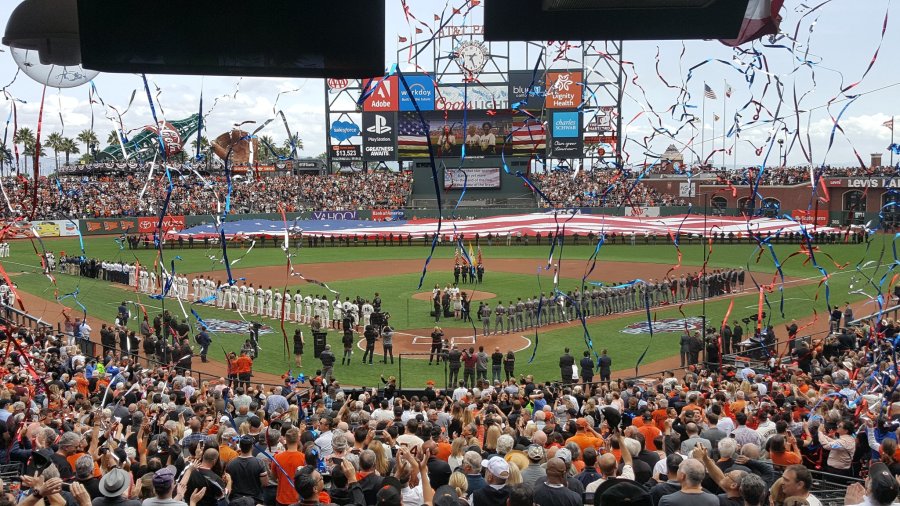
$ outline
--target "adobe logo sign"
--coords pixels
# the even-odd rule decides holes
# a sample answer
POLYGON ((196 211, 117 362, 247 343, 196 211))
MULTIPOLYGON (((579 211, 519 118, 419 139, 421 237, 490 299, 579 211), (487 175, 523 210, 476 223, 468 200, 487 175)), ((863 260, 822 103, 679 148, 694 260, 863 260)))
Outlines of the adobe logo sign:
POLYGON ((364 93, 368 93, 368 89, 375 88, 373 92, 365 99, 363 106, 363 111, 398 111, 399 99, 398 81, 397 76, 392 76, 385 78, 382 76, 373 79, 368 85, 367 89, 364 93))

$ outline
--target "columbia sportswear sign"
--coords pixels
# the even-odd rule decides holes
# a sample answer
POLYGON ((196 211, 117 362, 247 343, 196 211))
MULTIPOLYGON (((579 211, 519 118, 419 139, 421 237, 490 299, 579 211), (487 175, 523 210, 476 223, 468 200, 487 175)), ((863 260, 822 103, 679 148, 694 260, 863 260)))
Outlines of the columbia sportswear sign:
POLYGON ((363 160, 368 161, 384 161, 396 159, 396 140, 397 122, 395 113, 381 112, 374 113, 363 113, 362 123, 363 127, 363 160))

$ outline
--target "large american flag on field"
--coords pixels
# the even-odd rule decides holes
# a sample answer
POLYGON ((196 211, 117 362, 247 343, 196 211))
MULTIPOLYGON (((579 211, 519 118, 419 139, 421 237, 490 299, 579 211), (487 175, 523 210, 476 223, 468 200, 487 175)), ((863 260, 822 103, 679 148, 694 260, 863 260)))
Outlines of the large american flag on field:
MULTIPOLYGON (((647 216, 659 213, 659 208, 627 208, 628 216, 617 216, 586 214, 569 215, 563 211, 555 218, 552 212, 495 216, 468 220, 444 221, 442 229, 449 237, 454 230, 468 240, 477 233, 483 238, 489 233, 498 236, 525 234, 533 237, 539 231, 545 238, 548 232, 585 236, 591 232, 621 235, 634 233, 638 237, 649 235, 665 237, 680 232, 681 236, 709 233, 734 233, 736 237, 747 237, 751 231, 764 237, 778 233, 799 232, 801 227, 798 222, 786 219, 727 217, 704 217, 700 215, 656 217, 647 216)), ((381 222, 362 220, 299 220, 291 224, 294 231, 302 231, 304 235, 343 236, 407 235, 417 238, 436 233, 437 219, 414 219, 407 221, 381 222)), ((237 231, 246 236, 263 235, 276 235, 284 232, 282 223, 259 220, 246 220, 227 224, 226 237, 230 237, 237 231)), ((203 225, 179 232, 181 236, 218 237, 214 225, 203 225)), ((830 232, 839 230, 828 227, 807 225, 807 230, 830 232)))
POLYGON ((416 113, 410 113, 408 112, 403 114, 399 122, 398 137, 398 150, 410 152, 419 152, 426 153, 428 150, 428 142, 427 133, 422 122, 416 113))

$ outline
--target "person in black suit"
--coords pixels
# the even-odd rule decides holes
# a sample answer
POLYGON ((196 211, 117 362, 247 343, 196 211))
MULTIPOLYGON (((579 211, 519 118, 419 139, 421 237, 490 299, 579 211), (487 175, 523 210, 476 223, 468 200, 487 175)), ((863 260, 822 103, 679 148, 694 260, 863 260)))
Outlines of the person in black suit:
POLYGON ((609 385, 611 373, 611 366, 612 362, 610 357, 608 355, 606 349, 603 349, 600 356, 598 360, 598 366, 600 378, 601 382, 605 383, 609 385))
POLYGON ((566 347, 563 354, 559 360, 559 365, 561 373, 561 381, 564 385, 572 382, 574 359, 571 355, 568 347, 566 347))
POLYGON ((593 361, 590 357, 590 352, 586 350, 583 353, 583 357, 580 362, 580 375, 583 383, 587 384, 592 382, 594 374, 594 366, 593 361))

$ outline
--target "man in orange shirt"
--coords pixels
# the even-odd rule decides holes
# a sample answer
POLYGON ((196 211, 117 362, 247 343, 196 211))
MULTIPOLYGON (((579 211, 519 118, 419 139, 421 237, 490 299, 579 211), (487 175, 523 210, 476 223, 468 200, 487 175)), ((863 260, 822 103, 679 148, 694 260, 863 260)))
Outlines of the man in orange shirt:
POLYGON ((577 430, 575 435, 566 440, 566 444, 573 442, 579 446, 583 452, 588 446, 597 449, 602 448, 604 441, 594 429, 590 426, 585 418, 579 418, 576 420, 577 430))
POLYGON ((293 427, 285 433, 286 450, 277 454, 273 457, 277 463, 273 463, 271 466, 272 473, 278 476, 278 485, 276 491, 276 504, 279 506, 289 506, 299 501, 299 496, 292 483, 297 469, 305 465, 305 457, 303 453, 298 450, 298 446, 300 437, 300 432, 297 427, 293 427))
POLYGON ((658 407, 651 414, 653 420, 657 428, 661 431, 665 429, 665 422, 668 418, 668 399, 661 399, 658 404, 658 407))
POLYGON ((250 383, 250 379, 252 375, 252 359, 248 356, 247 352, 242 350, 240 355, 234 362, 234 372, 236 372, 238 376, 238 384, 244 388, 249 390, 250 383))
POLYGON ((658 451, 654 441, 656 437, 660 436, 662 432, 655 424, 651 423, 652 415, 649 411, 645 409, 642 415, 641 419, 643 423, 637 427, 637 431, 643 435, 645 440, 645 446, 648 451, 658 451))
POLYGON ((86 398, 90 397, 89 396, 89 381, 84 376, 84 371, 79 371, 75 373, 76 391, 81 394, 86 398))

